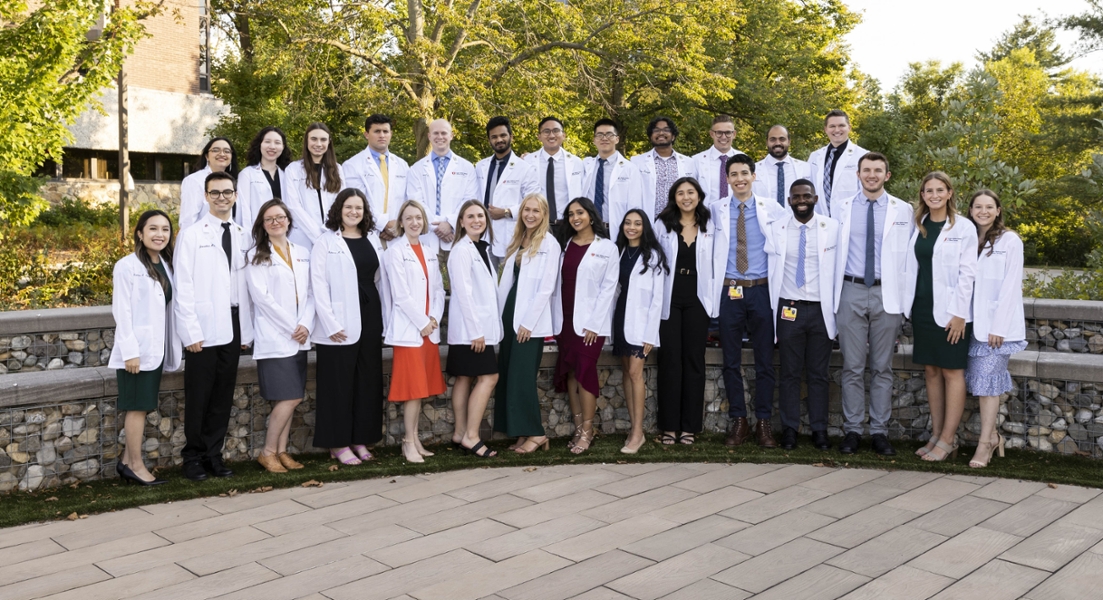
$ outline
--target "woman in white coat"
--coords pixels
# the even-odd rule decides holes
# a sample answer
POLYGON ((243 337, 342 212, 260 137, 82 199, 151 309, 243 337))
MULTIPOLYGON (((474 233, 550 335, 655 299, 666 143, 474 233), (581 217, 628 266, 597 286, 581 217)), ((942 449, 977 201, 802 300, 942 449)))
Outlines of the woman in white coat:
POLYGON ((610 240, 596 208, 590 199, 582 197, 571 200, 565 211, 568 224, 559 231, 560 243, 565 249, 562 255, 559 282, 552 304, 554 329, 556 333, 559 352, 555 375, 556 392, 567 392, 577 430, 569 445, 571 453, 580 454, 589 448, 595 436, 593 421, 596 410, 596 397, 600 392, 597 364, 606 337, 610 335, 614 300, 618 284, 619 254, 615 243, 610 240))
POLYGON ((916 453, 926 461, 941 461, 957 452, 956 434, 963 414, 966 396, 964 373, 971 334, 971 306, 976 265, 977 233, 971 222, 957 216, 952 183, 946 174, 938 171, 926 175, 920 185, 920 203, 915 212, 916 231, 912 234, 909 251, 906 257, 904 305, 911 319, 914 339, 913 362, 925 365, 925 376, 932 428, 930 442, 916 453))
POLYGON ((343 186, 343 175, 332 145, 331 132, 324 123, 316 122, 308 125, 304 137, 301 160, 291 163, 286 169, 287 188, 284 192, 284 199, 297 223, 290 236, 291 241, 310 250, 315 240, 326 232, 325 224, 329 209, 343 186))
POLYGON ((253 306, 254 324, 254 355, 261 397, 274 404, 269 416, 264 448, 256 459, 268 472, 281 473, 302 467, 287 451, 290 428, 295 409, 304 398, 310 330, 314 322, 314 301, 310 293, 310 254, 308 250, 288 241, 288 231, 294 229, 294 222, 287 207, 277 198, 262 205, 252 230, 255 245, 247 255, 246 277, 253 306))
POLYGON ((283 199, 287 183, 285 169, 290 163, 291 155, 284 133, 279 128, 270 126, 261 129, 251 141, 246 154, 247 165, 238 176, 237 196, 235 221, 247 229, 251 229, 261 206, 270 199, 283 199))
POLYGON ((544 339, 553 333, 551 299, 556 288, 561 253, 560 246, 549 232, 549 210, 546 198, 542 194, 532 193, 522 200, 511 240, 506 250, 502 275, 498 288, 504 334, 499 350, 499 381, 495 393, 494 430, 519 439, 510 449, 520 453, 529 453, 539 448, 548 449, 549 444, 542 421, 537 384, 537 376, 543 354, 544 339))
POLYGON ((312 250, 311 291, 315 305, 315 323, 311 338, 316 345, 317 359, 317 380, 314 447, 330 449, 331 457, 347 465, 356 465, 373 458, 367 447, 382 440, 383 373, 382 369, 383 299, 386 282, 383 266, 383 250, 370 204, 361 190, 349 188, 341 192, 330 209, 326 225, 329 232, 319 237, 312 250))
POLYGON ((394 347, 388 401, 403 402, 404 432, 402 451, 407 461, 417 463, 424 462, 423 457, 434 455, 423 448, 419 438, 418 424, 423 399, 445 393, 446 386, 440 366, 439 346, 440 340, 439 323, 443 313, 445 294, 437 255, 423 248, 420 236, 427 229, 428 219, 424 207, 415 200, 407 200, 400 208, 397 219, 399 237, 389 243, 385 259, 390 302, 385 342, 394 347))
POLYGON ((998 196, 990 190, 978 190, 970 200, 969 217, 976 227, 978 235, 977 277, 973 299, 973 336, 970 340, 969 357, 965 375, 968 391, 979 399, 981 430, 976 452, 969 465, 974 468, 986 467, 997 449, 1002 458, 1004 451, 1004 440, 997 430, 1000 395, 1014 388, 1008 369, 1009 357, 1027 347, 1022 294, 1023 264, 1023 245, 1021 239, 1004 225, 1003 210, 998 196))
POLYGON ((126 482, 149 486, 166 483, 151 474, 145 466, 142 454, 146 413, 157 410, 162 371, 175 371, 179 369, 181 358, 181 344, 174 331, 172 315, 172 225, 169 216, 160 210, 149 210, 140 215, 134 234, 135 251, 116 262, 113 273, 112 313, 116 324, 115 339, 108 366, 117 369, 118 396, 117 412, 125 412, 125 453, 116 465, 117 472, 126 482))
POLYGON ((616 243, 620 252, 618 289, 612 325, 613 339, 613 355, 621 359, 626 402, 632 429, 620 452, 634 455, 646 440, 643 429, 646 391, 643 374, 644 363, 653 348, 659 346, 659 327, 663 304, 665 280, 669 273, 665 252, 656 239, 647 215, 643 209, 630 209, 622 220, 616 243))
POLYGON ((480 440, 479 429, 486 407, 498 381, 498 364, 494 348, 502 339, 502 321, 498 305, 496 271, 492 265, 490 255, 493 236, 489 229, 490 217, 484 205, 477 200, 468 200, 459 208, 457 234, 447 263, 452 295, 449 302, 448 357, 447 373, 456 378, 453 387, 452 398, 455 427, 452 438, 453 444, 480 458, 497 456, 480 440))
MULTIPOLYGON (((205 145, 196 164, 196 171, 185 177, 181 183, 179 221, 179 232, 202 220, 208 212, 208 206, 206 194, 206 177, 213 172, 227 172, 237 180, 239 174, 237 167, 238 162, 236 152, 230 140, 224 137, 214 137, 205 145)), ((244 225, 247 229, 251 224, 244 225)), ((234 210, 241 210, 235 206, 234 210)))

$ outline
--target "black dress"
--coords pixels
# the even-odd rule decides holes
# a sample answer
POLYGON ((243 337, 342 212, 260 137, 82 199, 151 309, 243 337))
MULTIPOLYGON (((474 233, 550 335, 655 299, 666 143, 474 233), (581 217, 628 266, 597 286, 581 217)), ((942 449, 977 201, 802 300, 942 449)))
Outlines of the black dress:
POLYGON ((361 322, 361 333, 358 341, 349 345, 317 344, 317 371, 316 416, 314 446, 320 448, 342 448, 352 445, 370 445, 382 440, 383 385, 382 360, 382 346, 383 326, 381 301, 374 279, 380 265, 379 257, 370 241, 366 237, 356 238, 343 237, 356 266, 361 322))
MULTIPOLYGON (((472 350, 470 344, 457 345, 449 344, 446 372, 452 376, 461 376, 474 377, 498 373, 498 362, 494 347, 488 343, 482 353, 477 353, 472 350)), ((481 240, 474 244, 478 250, 483 261, 492 276, 496 275, 489 258, 489 243, 481 240)))
POLYGON ((614 313, 612 329, 613 339, 613 356, 630 356, 641 359, 646 358, 642 346, 634 345, 627 342, 624 333, 627 300, 632 270, 642 250, 638 247, 633 248, 628 246, 622 254, 620 259, 619 290, 614 313))

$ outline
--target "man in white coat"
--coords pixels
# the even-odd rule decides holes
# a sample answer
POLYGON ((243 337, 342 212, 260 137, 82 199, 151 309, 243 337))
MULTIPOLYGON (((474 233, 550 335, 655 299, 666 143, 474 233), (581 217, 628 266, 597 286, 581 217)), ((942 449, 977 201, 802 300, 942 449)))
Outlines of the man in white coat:
POLYGON ((787 128, 781 125, 775 125, 768 131, 767 140, 768 155, 756 164, 756 178, 753 186, 755 196, 773 199, 784 208, 788 208, 786 200, 788 192, 795 181, 799 179, 810 179, 809 163, 792 157, 789 151, 791 141, 787 128))
POLYGON ((834 277, 838 239, 838 222, 814 212, 818 198, 810 181, 802 178, 792 182, 788 197, 791 213, 772 222, 768 241, 769 287, 780 360, 779 405, 783 429, 780 446, 787 450, 795 448, 800 425, 801 375, 807 371, 808 414, 814 447, 822 451, 830 448, 827 436, 828 416, 829 363, 836 330, 834 310, 834 277))
POLYGON ((655 118, 647 125, 646 133, 653 147, 649 152, 632 157, 631 162, 636 165, 642 175, 643 209, 653 221, 666 205, 669 197, 669 190, 674 181, 682 177, 696 177, 695 163, 692 158, 674 150, 673 145, 677 138, 679 130, 670 117, 660 116, 655 118))
POLYGON ((476 164, 479 197, 486 207, 492 221, 493 243, 491 247, 492 260, 496 263, 503 259, 514 230, 521 202, 525 196, 539 190, 536 180, 536 167, 522 159, 512 152, 512 130, 509 118, 497 115, 488 121, 486 128, 488 137, 493 153, 476 164))
POLYGON ((742 152, 732 147, 735 133, 734 123, 731 117, 727 115, 716 115, 713 120, 709 133, 713 141, 713 145, 706 150, 694 156, 696 176, 705 193, 702 203, 710 204, 729 196, 726 166, 729 158, 742 152))
POLYGON ((397 210, 406 199, 406 191, 409 166, 405 160, 388 151, 393 132, 393 122, 390 116, 379 114, 372 114, 366 118, 364 136, 368 143, 368 147, 345 162, 342 167, 346 188, 355 188, 364 193, 370 204, 370 208, 382 240, 387 241, 394 238, 396 230, 395 223, 397 210))
POLYGON ((850 129, 849 117, 844 111, 835 109, 828 112, 824 122, 824 130, 829 142, 826 146, 812 152, 808 159, 811 179, 820 194, 820 200, 817 204, 816 210, 822 214, 838 218, 834 208, 837 201, 849 199, 860 190, 858 171, 858 160, 868 152, 849 139, 850 129))
POLYGON ((524 159, 535 167, 538 190, 547 198, 549 209, 549 225, 554 234, 563 219, 563 213, 570 200, 583 195, 583 165, 581 159, 562 148, 565 136, 562 122, 556 117, 550 116, 542 119, 538 128, 538 138, 542 145, 542 149, 529 155, 524 159))
POLYGON ((584 195, 592 199, 602 220, 607 224, 611 239, 615 240, 624 215, 632 208, 641 208, 643 192, 643 179, 637 167, 617 151, 616 146, 619 141, 619 134, 615 123, 610 119, 600 119, 594 125, 594 143, 598 152, 596 156, 587 157, 583 162, 584 179, 584 195))
POLYGON ((208 472, 221 478, 234 475, 222 462, 222 450, 232 407, 240 352, 253 343, 251 304, 245 274, 245 253, 252 241, 249 232, 231 220, 236 194, 236 179, 227 172, 213 172, 206 177, 205 187, 209 210, 207 216, 178 235, 174 252, 175 282, 174 294, 176 330, 186 350, 184 378, 185 396, 184 432, 185 444, 181 451, 184 476, 194 481, 206 480, 208 472))
POLYGON ((454 132, 449 122, 442 118, 430 123, 428 132, 431 149, 429 155, 418 161, 410 168, 407 185, 407 198, 420 202, 426 210, 429 222, 428 231, 421 237, 434 253, 440 249, 449 250, 455 233, 459 209, 466 200, 478 199, 478 189, 475 168, 469 161, 455 154, 450 147, 454 132))
POLYGON ((858 170, 862 191, 850 198, 837 200, 835 212, 840 222, 839 243, 834 285, 836 317, 843 360, 841 379, 845 437, 839 448, 844 455, 857 452, 866 415, 864 373, 868 356, 870 372, 869 431, 874 452, 888 456, 896 455, 887 438, 887 427, 891 412, 893 379, 892 358, 905 311, 905 261, 913 228, 913 206, 888 194, 884 187, 891 175, 886 156, 871 151, 858 160, 858 170))

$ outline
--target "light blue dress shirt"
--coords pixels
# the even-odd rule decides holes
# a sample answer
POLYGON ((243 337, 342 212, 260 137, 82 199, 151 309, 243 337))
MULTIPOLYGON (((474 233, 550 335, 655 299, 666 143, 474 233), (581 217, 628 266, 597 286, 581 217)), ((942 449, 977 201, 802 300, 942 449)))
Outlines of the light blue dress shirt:
POLYGON ((765 248, 765 238, 758 223, 755 198, 753 196, 745 202, 744 215, 747 240, 748 271, 744 273, 738 270, 737 265, 738 222, 740 201, 733 196, 730 199, 729 212, 730 228, 728 257, 726 269, 726 279, 744 279, 751 280, 767 277, 768 271, 768 263, 765 248))

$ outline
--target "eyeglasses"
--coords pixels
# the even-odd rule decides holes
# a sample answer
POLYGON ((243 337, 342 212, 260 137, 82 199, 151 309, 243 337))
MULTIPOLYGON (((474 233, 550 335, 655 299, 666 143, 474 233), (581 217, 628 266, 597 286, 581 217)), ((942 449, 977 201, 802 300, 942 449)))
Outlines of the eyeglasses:
POLYGON ((542 135, 557 135, 563 133, 563 130, 559 128, 554 129, 543 129, 538 132, 542 135))
POLYGON ((220 199, 218 198, 232 199, 236 193, 236 191, 232 189, 228 190, 213 190, 207 191, 207 196, 211 199, 220 199))
POLYGON ((273 217, 266 217, 263 221, 265 225, 281 224, 287 221, 288 219, 286 215, 281 215, 273 217))
POLYGON ((232 150, 227 148, 228 149, 218 148, 212 148, 207 152, 210 154, 219 154, 232 155, 232 150))
POLYGON ((718 137, 732 137, 734 134, 734 129, 729 131, 712 131, 713 134, 718 137))
POLYGON ((672 129, 667 127, 663 127, 659 128, 655 128, 652 133, 672 133, 672 129))
POLYGON ((618 134, 614 132, 604 132, 600 133, 594 133, 594 140, 607 140, 616 139, 618 136, 618 134))

